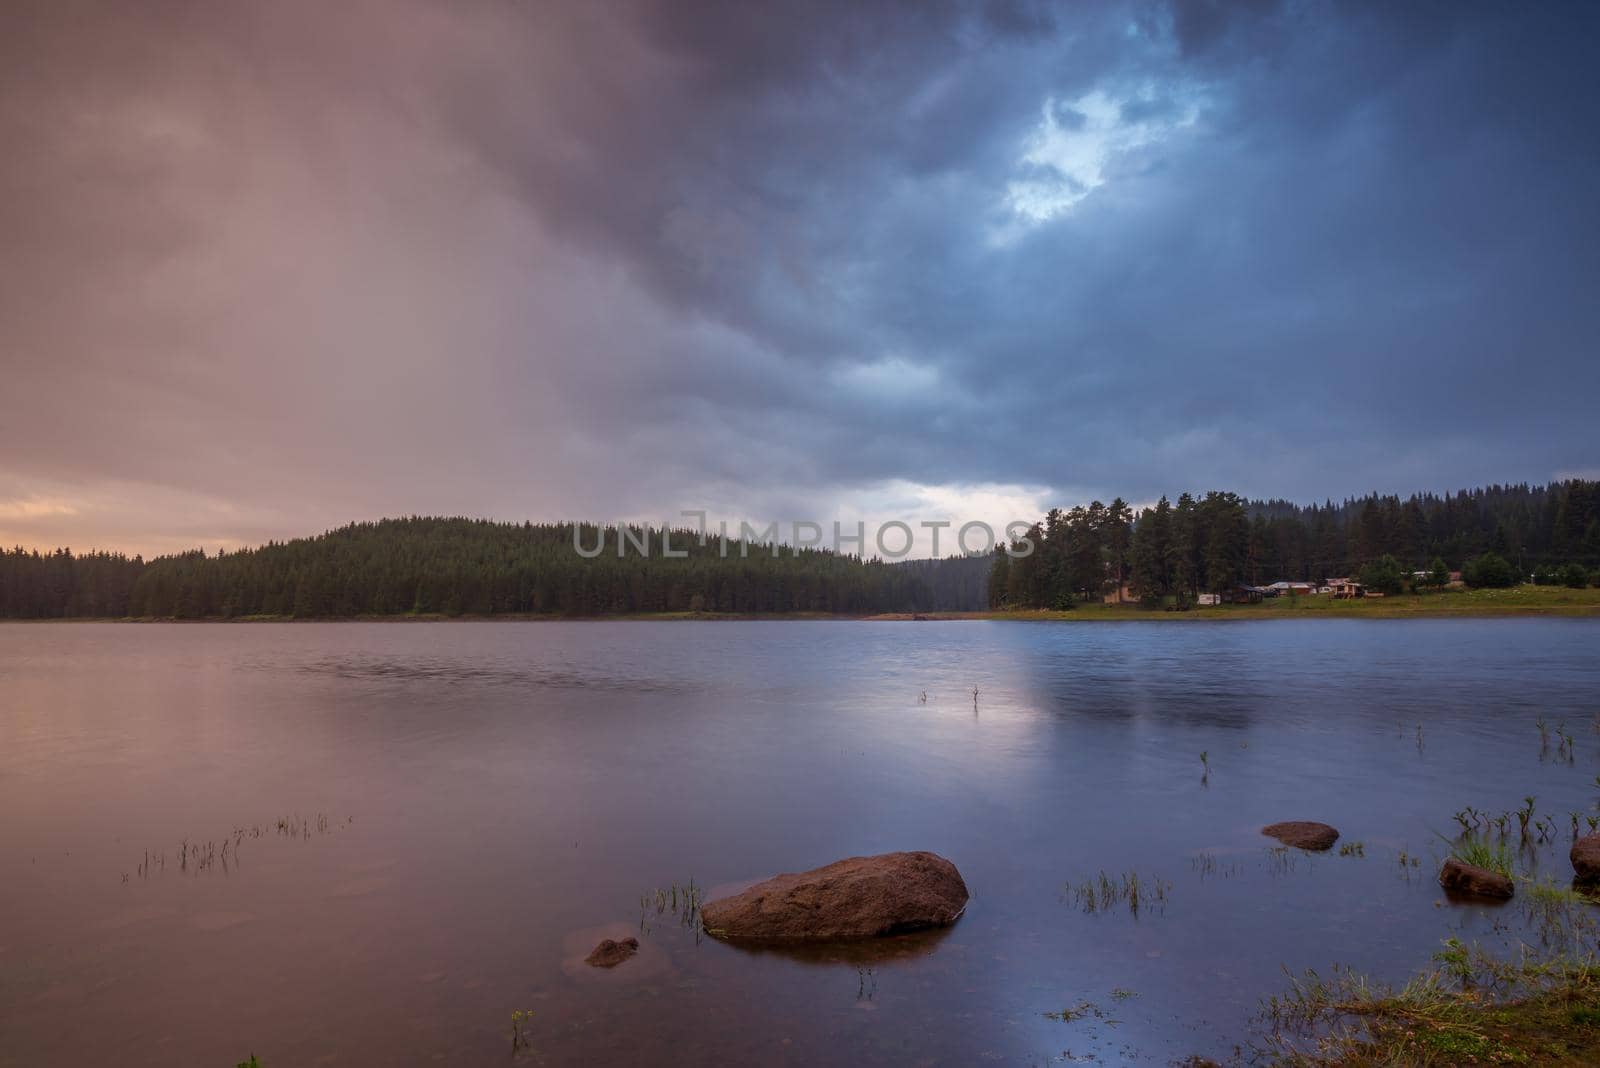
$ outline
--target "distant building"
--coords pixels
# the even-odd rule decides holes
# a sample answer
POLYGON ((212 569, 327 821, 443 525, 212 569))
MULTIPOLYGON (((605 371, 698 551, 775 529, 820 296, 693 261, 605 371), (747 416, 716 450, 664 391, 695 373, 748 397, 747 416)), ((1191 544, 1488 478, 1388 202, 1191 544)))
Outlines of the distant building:
POLYGON ((1214 593, 1201 593, 1197 595, 1197 604, 1200 606, 1214 606, 1221 603, 1221 595, 1214 593))
POLYGON ((1314 584, 1307 582, 1287 581, 1279 580, 1262 589, 1269 596, 1290 596, 1313 595, 1319 591, 1314 584))
POLYGON ((1328 580, 1328 590, 1334 598, 1355 598, 1364 596, 1365 591, 1361 584, 1347 577, 1342 578, 1332 578, 1328 580))

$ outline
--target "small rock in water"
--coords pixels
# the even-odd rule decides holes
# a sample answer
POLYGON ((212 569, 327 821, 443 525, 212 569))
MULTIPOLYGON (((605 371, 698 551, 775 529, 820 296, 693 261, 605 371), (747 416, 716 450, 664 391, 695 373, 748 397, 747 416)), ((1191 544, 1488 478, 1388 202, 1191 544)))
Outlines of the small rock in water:
POLYGON ((738 894, 702 905, 701 916, 706 931, 714 937, 763 941, 821 941, 869 938, 949 925, 962 915, 968 900, 968 889, 953 863, 930 852, 901 852, 875 856, 850 858, 807 872, 779 875, 738 894))
POLYGON ((637 938, 629 937, 619 941, 607 938, 599 943, 586 959, 586 963, 595 967, 612 968, 632 957, 639 947, 637 938))
POLYGON ((1513 897, 1514 887, 1511 879, 1493 871, 1465 863, 1455 858, 1450 858, 1444 863, 1439 876, 1440 885, 1448 892, 1459 895, 1503 899, 1513 897))
POLYGON ((1569 857, 1578 880, 1585 883, 1600 882, 1600 833, 1585 836, 1577 840, 1572 846, 1569 857))
POLYGON ((1262 834, 1275 838, 1285 845, 1311 851, 1324 851, 1332 847, 1339 837, 1339 831, 1330 825, 1311 821, 1286 821, 1272 824, 1262 828, 1262 834))

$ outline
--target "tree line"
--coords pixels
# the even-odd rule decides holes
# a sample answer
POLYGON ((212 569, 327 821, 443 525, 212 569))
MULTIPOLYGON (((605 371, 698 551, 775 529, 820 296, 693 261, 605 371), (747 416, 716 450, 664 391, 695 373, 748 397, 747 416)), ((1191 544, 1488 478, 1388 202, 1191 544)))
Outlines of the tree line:
POLYGON ((1334 576, 1365 576, 1380 590, 1426 570, 1431 578, 1465 568, 1469 580, 1486 586, 1535 579, 1576 584, 1600 564, 1600 481, 1571 480, 1542 486, 1499 485, 1444 495, 1370 496, 1307 506, 1281 501, 1251 501, 1221 490, 1159 502, 1137 511, 1122 499, 1048 512, 1008 554, 890 563, 817 549, 772 551, 768 544, 700 542, 693 531, 672 532, 683 557, 607 552, 585 559, 573 545, 617 544, 617 528, 419 517, 352 524, 318 536, 211 555, 199 550, 150 560, 108 552, 0 550, 0 618, 128 617, 225 618, 256 616, 319 618, 401 614, 597 616, 665 612, 874 614, 1014 607, 1063 607, 1125 587, 1140 599, 1191 599, 1200 593, 1283 580, 1321 582, 1334 576))
POLYGON ((993 557, 988 595, 990 607, 1065 607, 1129 585, 1142 600, 1191 599, 1199 594, 1282 581, 1322 582, 1333 577, 1372 575, 1377 586, 1393 592, 1416 571, 1428 571, 1430 583, 1465 567, 1469 582, 1504 586, 1530 577, 1573 584, 1600 564, 1600 481, 1570 480, 1541 486, 1497 485, 1445 495, 1369 496, 1303 507, 1281 500, 1251 501, 1229 492, 1211 491, 1198 498, 1186 493, 1135 512, 1123 499, 1050 512, 1025 534, 1032 553, 1022 539, 993 557))
POLYGON ((505 523, 461 518, 412 518, 353 524, 318 536, 212 555, 198 550, 146 561, 113 554, 74 555, 68 550, 0 553, 0 618, 145 617, 188 619, 263 616, 318 618, 408 614, 598 616, 665 612, 794 613, 862 614, 974 609, 984 605, 987 558, 889 563, 816 549, 772 551, 771 545, 729 541, 726 556, 715 538, 701 546, 695 531, 671 531, 672 548, 686 556, 662 556, 660 532, 629 529, 636 539, 653 541, 651 556, 632 548, 618 557, 619 530, 588 525, 505 523), (604 540, 608 550, 590 559, 575 551, 575 535, 585 548, 604 540))

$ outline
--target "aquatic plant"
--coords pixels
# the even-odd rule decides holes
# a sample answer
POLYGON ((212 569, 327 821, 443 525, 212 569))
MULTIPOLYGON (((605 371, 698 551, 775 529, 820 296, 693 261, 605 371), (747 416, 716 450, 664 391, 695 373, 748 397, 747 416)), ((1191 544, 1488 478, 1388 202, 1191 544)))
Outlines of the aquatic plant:
POLYGON ((1152 877, 1147 880, 1141 879, 1137 872, 1127 872, 1114 879, 1102 870, 1095 879, 1087 880, 1080 885, 1067 884, 1063 897, 1070 897, 1086 914, 1104 911, 1119 903, 1126 903, 1130 913, 1136 917, 1143 905, 1153 903, 1158 907, 1163 907, 1173 884, 1158 877, 1152 877))
POLYGON ((1594 934, 1600 930, 1595 907, 1600 902, 1569 885, 1561 885, 1550 879, 1538 880, 1524 879, 1518 897, 1525 922, 1538 936, 1542 946, 1563 951, 1592 942, 1594 934))
POLYGON ((1072 1022, 1092 1015, 1098 1019, 1106 1019, 1106 1013, 1092 1002, 1082 1001, 1078 1005, 1055 1012, 1046 1012, 1042 1014, 1045 1018, 1065 1023, 1072 1022))
MULTIPOLYGON (((201 874, 220 866, 225 874, 238 867, 243 841, 262 838, 275 828, 280 836, 305 840, 317 835, 329 835, 353 825, 354 817, 349 815, 342 823, 337 823, 327 814, 320 812, 310 817, 294 816, 281 818, 273 825, 236 826, 219 839, 208 839, 204 842, 181 838, 177 851, 179 872, 186 874, 201 874)), ((167 858, 166 851, 153 852, 147 849, 135 869, 141 879, 148 879, 152 873, 165 871, 167 858)))
POLYGON ((1342 844, 1339 849, 1339 856, 1345 856, 1364 857, 1364 843, 1359 841, 1353 841, 1342 844))
POLYGON ((514 1010, 511 1014, 511 1047, 513 1055, 529 1047, 530 1039, 524 1028, 530 1025, 534 1014, 532 1010, 514 1010))
POLYGON ((1288 874, 1294 872, 1297 868, 1301 853, 1285 846, 1267 847, 1266 853, 1269 863, 1269 873, 1275 876, 1288 874))
POLYGON ((640 896, 640 931, 649 932, 649 921, 653 918, 670 917, 682 927, 694 931, 697 943, 702 930, 700 908, 703 903, 704 891, 691 877, 686 884, 673 884, 665 888, 658 888, 640 896))
POLYGON ((1191 858, 1191 869, 1199 873, 1202 879, 1219 874, 1225 878, 1230 878, 1238 873, 1240 869, 1238 861, 1230 861, 1225 864, 1220 864, 1215 856, 1208 852, 1202 852, 1191 858))
POLYGON ((1565 722, 1557 726, 1556 732, 1558 737, 1558 756, 1564 756, 1570 764, 1574 759, 1574 738, 1567 732, 1565 722))
POLYGON ((235 1068, 262 1068, 261 1063, 252 1052, 246 1061, 241 1061, 236 1064, 235 1068))
POLYGON ((869 1001, 873 999, 877 990, 877 983, 875 969, 869 966, 858 965, 856 969, 858 976, 858 982, 857 1001, 869 1001))
POLYGON ((1524 807, 1515 812, 1518 819, 1520 836, 1521 840, 1526 841, 1528 837, 1528 831, 1530 820, 1534 813, 1535 803, 1535 797, 1530 795, 1524 798, 1524 807))

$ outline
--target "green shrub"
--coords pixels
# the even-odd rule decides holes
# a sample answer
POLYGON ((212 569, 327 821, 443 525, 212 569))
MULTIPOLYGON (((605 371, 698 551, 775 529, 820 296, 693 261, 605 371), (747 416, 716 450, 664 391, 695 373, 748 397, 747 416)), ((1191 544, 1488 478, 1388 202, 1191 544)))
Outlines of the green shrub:
POLYGON ((1377 560, 1366 565, 1362 570, 1360 576, 1360 583, 1369 590, 1391 595, 1402 593, 1405 574, 1394 555, 1386 554, 1377 560))
POLYGON ((1494 552, 1487 552, 1468 563, 1463 570, 1463 579, 1468 586, 1483 588, 1504 588, 1517 585, 1518 577, 1514 568, 1505 558, 1494 552))

